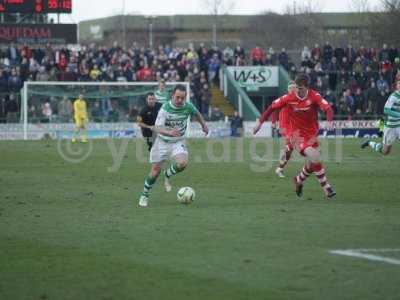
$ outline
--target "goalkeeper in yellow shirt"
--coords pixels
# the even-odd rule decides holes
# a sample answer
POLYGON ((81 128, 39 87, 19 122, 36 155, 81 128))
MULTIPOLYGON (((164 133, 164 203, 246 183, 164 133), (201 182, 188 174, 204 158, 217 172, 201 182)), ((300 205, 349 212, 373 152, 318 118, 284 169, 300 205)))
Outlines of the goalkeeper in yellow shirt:
POLYGON ((72 139, 72 142, 76 142, 78 133, 82 142, 87 142, 86 125, 87 121, 88 123, 87 106, 86 102, 83 98, 83 95, 81 94, 80 93, 78 99, 75 100, 73 104, 74 112, 75 128, 72 139))

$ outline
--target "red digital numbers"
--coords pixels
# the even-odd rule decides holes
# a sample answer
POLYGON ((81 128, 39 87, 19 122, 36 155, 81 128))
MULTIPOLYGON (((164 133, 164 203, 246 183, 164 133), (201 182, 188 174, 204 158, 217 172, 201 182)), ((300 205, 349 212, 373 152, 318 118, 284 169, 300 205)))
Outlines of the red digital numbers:
POLYGON ((35 0, 35 12, 37 13, 41 13, 43 10, 43 5, 42 0, 35 0))
POLYGON ((69 10, 73 9, 72 8, 72 1, 70 0, 65 0, 61 1, 62 3, 62 9, 69 10))
POLYGON ((0 13, 71 13, 72 7, 72 0, 0 0, 0 13))
POLYGON ((48 0, 48 9, 51 10, 57 10, 59 6, 58 5, 58 0, 48 0))

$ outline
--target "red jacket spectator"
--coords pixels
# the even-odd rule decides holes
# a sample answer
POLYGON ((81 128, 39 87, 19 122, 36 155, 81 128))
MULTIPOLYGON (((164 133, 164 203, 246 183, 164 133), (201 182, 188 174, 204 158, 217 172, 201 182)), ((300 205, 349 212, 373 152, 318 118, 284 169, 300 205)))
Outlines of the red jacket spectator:
POLYGON ((152 79, 152 69, 147 66, 149 65, 143 65, 145 66, 138 71, 137 70, 136 76, 138 81, 151 81, 152 79))
POLYGON ((265 54, 263 50, 259 47, 257 46, 251 50, 251 58, 253 62, 253 65, 262 64, 264 60, 265 56, 265 54))
POLYGON ((64 53, 61 53, 60 56, 58 64, 58 67, 60 71, 65 71, 68 64, 68 61, 64 53))

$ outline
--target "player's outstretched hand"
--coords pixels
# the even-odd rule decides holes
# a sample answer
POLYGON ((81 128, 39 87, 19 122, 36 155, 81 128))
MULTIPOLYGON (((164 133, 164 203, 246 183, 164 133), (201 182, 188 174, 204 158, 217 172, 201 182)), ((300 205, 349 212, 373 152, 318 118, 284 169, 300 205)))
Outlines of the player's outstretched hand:
POLYGON ((206 136, 207 136, 209 132, 209 128, 208 128, 207 124, 204 124, 202 127, 202 129, 206 136))
POLYGON ((253 135, 256 135, 260 129, 260 126, 255 126, 253 129, 253 135))
POLYGON ((261 126, 262 125, 258 119, 257 119, 255 127, 253 129, 253 135, 256 135, 259 130, 260 130, 261 126))

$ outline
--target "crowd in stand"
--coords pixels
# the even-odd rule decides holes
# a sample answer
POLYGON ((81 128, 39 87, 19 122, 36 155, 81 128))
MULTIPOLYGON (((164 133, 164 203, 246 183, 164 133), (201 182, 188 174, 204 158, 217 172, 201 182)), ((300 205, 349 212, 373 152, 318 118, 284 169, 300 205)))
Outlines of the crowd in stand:
MULTIPOLYGON (((191 46, 187 48, 173 48, 167 45, 151 50, 141 47, 134 43, 125 51, 115 42, 112 47, 97 46, 93 44, 74 49, 70 49, 48 45, 42 48, 18 47, 12 45, 0 51, 0 121, 17 122, 20 105, 17 96, 26 80, 33 81, 116 81, 121 82, 144 81, 185 81, 190 83, 191 91, 191 98, 202 113, 207 116, 216 119, 215 115, 225 117, 219 112, 213 115, 214 111, 210 106, 212 86, 218 82, 220 65, 282 65, 292 78, 301 71, 309 74, 312 86, 333 104, 336 114, 344 115, 348 118, 356 118, 364 114, 379 115, 390 92, 395 77, 399 75, 400 64, 399 49, 385 45, 380 49, 368 48, 334 47, 327 42, 324 46, 315 45, 312 49, 305 47, 301 52, 301 58, 297 65, 284 49, 276 53, 272 47, 266 51, 258 46, 247 52, 239 46, 233 48, 228 47, 223 50, 216 48, 208 48, 201 44, 198 48, 191 46)), ((44 102, 39 109, 44 116, 50 109, 57 114, 58 107, 50 108, 44 102)))
POLYGON ((308 74, 311 80, 311 86, 322 94, 333 106, 336 114, 343 116, 349 119, 366 117, 366 115, 382 115, 384 105, 391 92, 396 76, 400 76, 400 58, 399 49, 394 46, 389 47, 385 44, 380 49, 360 47, 356 49, 350 45, 346 47, 334 47, 327 41, 322 47, 317 44, 312 48, 304 47, 301 53, 299 65, 294 64, 284 49, 277 53, 271 48, 266 52, 259 47, 252 48, 250 55, 253 65, 271 65, 280 64, 286 69, 292 79, 299 72, 308 74))

